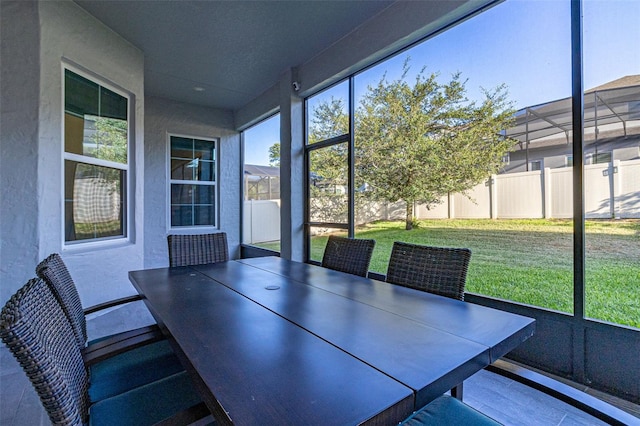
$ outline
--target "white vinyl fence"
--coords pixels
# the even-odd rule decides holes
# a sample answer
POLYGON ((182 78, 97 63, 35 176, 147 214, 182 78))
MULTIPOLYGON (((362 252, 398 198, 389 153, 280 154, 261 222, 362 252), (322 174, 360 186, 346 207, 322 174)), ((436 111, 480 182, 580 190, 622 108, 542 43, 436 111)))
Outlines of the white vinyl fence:
MULTIPOLYGON (((454 194, 444 198, 437 208, 429 210, 419 205, 415 216, 421 219, 438 218, 499 218, 503 219, 520 218, 573 218, 573 176, 571 167, 538 171, 495 175, 488 181, 475 187, 467 193, 471 199, 461 194, 454 194)), ((585 216, 589 219, 611 219, 640 218, 640 159, 629 161, 617 161, 607 164, 588 165, 584 167, 585 216)))
MULTIPOLYGON (((573 179, 571 167, 537 171, 494 175, 486 182, 478 185, 467 192, 468 197, 462 194, 452 194, 442 199, 441 203, 428 209, 423 205, 415 205, 414 215, 419 219, 476 219, 573 218, 573 179)), ((617 219, 640 218, 640 160, 622 161, 617 160, 612 163, 584 166, 585 216, 589 219, 617 219)), ((246 201, 244 212, 244 243, 256 243, 280 239, 279 200, 264 201, 246 201)), ((404 203, 372 203, 357 204, 356 223, 362 224, 377 220, 402 220, 405 216, 404 203)), ((314 211, 323 211, 323 221, 337 221, 325 216, 334 210, 340 216, 344 215, 331 208, 331 199, 314 199, 312 203, 314 211)))
POLYGON ((252 200, 244 201, 243 218, 243 244, 250 244, 280 240, 280 199, 274 200, 252 200))

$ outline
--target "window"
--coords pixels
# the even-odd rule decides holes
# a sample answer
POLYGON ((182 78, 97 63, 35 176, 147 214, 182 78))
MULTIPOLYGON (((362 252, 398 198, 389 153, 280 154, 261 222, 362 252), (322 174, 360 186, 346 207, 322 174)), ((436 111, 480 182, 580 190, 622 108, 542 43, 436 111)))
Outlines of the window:
POLYGON ((612 166, 612 150, 624 148, 640 141, 640 117, 637 112, 640 105, 640 92, 636 83, 628 81, 629 77, 639 73, 640 53, 637 48, 637 41, 640 37, 640 28, 637 24, 640 8, 640 2, 589 2, 583 5, 584 50, 585 126, 598 127, 599 132, 585 132, 585 142, 591 149, 591 165, 584 168, 585 216, 585 243, 584 316, 589 318, 640 329, 640 293, 638 285, 640 273, 640 165, 637 160, 620 159, 612 166), (615 40, 615 48, 604 40, 615 40))
POLYGON ((504 154, 501 160, 501 162, 505 165, 509 165, 510 163, 510 153, 508 152, 504 154))
POLYGON ((568 167, 573 167, 573 157, 572 155, 568 155, 566 156, 565 157, 565 166, 568 167))
POLYGON ((570 1, 536 3, 509 1, 496 6, 343 81, 307 99, 307 214, 308 260, 319 260, 328 232, 377 240, 369 271, 384 275, 394 241, 449 247, 468 247, 474 253, 467 278, 468 292, 572 313, 573 255, 571 198, 572 180, 566 174, 550 180, 559 186, 548 218, 544 218, 544 194, 540 177, 525 173, 499 173, 506 161, 541 171, 544 157, 559 147, 571 153, 572 146, 565 136, 571 132, 571 122, 541 124, 544 131, 528 123, 537 116, 523 113, 529 108, 568 98, 571 94, 571 74, 570 1), (482 125, 467 126, 469 118, 457 108, 464 104, 482 125), (493 28, 507 29, 518 36, 505 39, 497 36, 493 28), (435 99, 446 102, 447 114, 438 114, 445 107, 428 103, 435 99), (529 152, 535 150, 540 161, 530 161, 529 152), (485 115, 481 105, 494 111, 485 115), (417 94, 409 103, 407 94, 417 94))
POLYGON ((193 227, 217 227, 217 192, 216 188, 217 178, 217 139, 199 139, 173 135, 169 135, 170 169, 170 222, 171 228, 193 227))
POLYGON ((610 163, 612 159, 612 153, 610 152, 599 152, 594 154, 593 159, 593 163, 595 164, 610 163))
POLYGON ((280 252, 280 215, 280 115, 277 114, 243 131, 244 155, 244 177, 243 181, 244 191, 242 237, 243 244, 248 244, 275 251, 280 252))
POLYGON ((66 68, 64 75, 64 203, 65 214, 64 227, 65 242, 69 244, 80 242, 117 238, 123 238, 127 236, 126 210, 129 151, 129 101, 128 97, 102 85, 94 82, 66 68))
POLYGON ((349 218, 353 215, 353 207, 351 201, 352 186, 350 182, 349 161, 352 152, 349 126, 350 80, 338 84, 307 99, 306 104, 307 112, 307 145, 305 150, 307 165, 307 187, 308 201, 307 218, 308 258, 313 261, 321 261, 328 235, 353 236, 353 232, 349 228, 353 226, 349 218))

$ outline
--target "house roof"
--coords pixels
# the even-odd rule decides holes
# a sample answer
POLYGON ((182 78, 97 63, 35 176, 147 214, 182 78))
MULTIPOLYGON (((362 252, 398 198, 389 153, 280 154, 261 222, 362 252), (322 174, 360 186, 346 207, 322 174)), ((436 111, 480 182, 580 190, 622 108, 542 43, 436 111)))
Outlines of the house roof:
POLYGON ((595 91, 600 91, 619 88, 625 87, 636 86, 640 86, 640 74, 636 75, 631 75, 625 76, 620 78, 606 83, 591 89, 585 91, 585 93, 591 93, 595 91))

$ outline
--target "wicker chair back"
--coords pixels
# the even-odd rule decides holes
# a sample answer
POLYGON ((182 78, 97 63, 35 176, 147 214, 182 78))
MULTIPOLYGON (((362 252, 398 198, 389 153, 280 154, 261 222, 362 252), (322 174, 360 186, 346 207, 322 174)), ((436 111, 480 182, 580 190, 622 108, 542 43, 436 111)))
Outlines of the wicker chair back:
POLYGON ((37 278, 31 280, 12 296, 0 313, 0 337, 21 365, 35 389, 50 419, 53 424, 81 425, 87 422, 89 404, 88 389, 88 374, 83 362, 82 356, 67 318, 49 287, 42 279, 37 278))
POLYGON ((331 235, 327 242, 322 261, 322 266, 328 268, 352 274, 366 277, 375 245, 375 240, 369 239, 353 239, 331 235))
POLYGON ((50 287, 55 297, 61 306, 69 321, 73 330, 79 348, 84 348, 87 341, 87 332, 86 319, 81 300, 74 282, 65 264, 59 254, 53 253, 36 266, 36 274, 46 282, 50 287))
POLYGON ((227 239, 226 232, 196 235, 167 235, 168 244, 169 262, 171 267, 196 265, 221 262, 229 260, 227 239))
POLYGON ((399 242, 395 242, 392 251, 389 263, 386 280, 387 282, 461 300, 464 300, 464 292, 467 272, 471 254, 471 250, 464 248, 449 248, 433 247, 399 242))

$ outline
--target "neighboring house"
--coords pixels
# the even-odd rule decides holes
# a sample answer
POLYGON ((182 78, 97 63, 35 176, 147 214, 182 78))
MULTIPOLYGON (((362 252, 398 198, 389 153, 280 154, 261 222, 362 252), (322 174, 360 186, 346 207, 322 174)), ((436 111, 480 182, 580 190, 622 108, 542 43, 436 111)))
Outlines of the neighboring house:
MULTIPOLYGON (((608 163, 617 160, 623 161, 640 159, 640 74, 623 77, 584 92, 584 115, 585 125, 584 144, 585 164, 608 163)), ((501 173, 508 173, 540 170, 544 168, 554 168, 571 167, 573 163, 571 117, 571 98, 567 98, 524 108, 516 112, 516 125, 506 131, 507 136, 518 141, 513 151, 505 155, 501 173)))
POLYGON ((272 200, 280 198, 280 167, 245 164, 244 167, 245 193, 245 200, 272 200))

